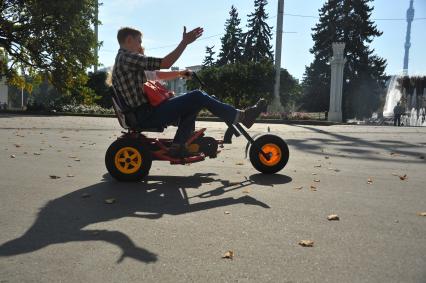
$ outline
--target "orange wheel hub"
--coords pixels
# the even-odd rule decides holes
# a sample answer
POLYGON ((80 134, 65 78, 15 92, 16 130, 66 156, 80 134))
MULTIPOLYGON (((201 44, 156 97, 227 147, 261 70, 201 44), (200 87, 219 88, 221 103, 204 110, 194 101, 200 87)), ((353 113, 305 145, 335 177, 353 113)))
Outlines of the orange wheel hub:
POLYGON ((270 143, 263 146, 262 147, 262 151, 266 153, 266 154, 270 156, 270 159, 268 160, 261 154, 263 153, 259 153, 259 158, 262 164, 266 165, 267 166, 273 166, 279 163, 282 158, 282 152, 279 146, 270 143))

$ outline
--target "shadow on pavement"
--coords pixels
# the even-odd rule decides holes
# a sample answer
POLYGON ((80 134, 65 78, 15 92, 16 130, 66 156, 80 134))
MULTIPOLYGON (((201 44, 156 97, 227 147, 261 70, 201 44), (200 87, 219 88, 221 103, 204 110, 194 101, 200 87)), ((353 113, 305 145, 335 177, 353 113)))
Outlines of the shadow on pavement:
MULTIPOLYGON (((89 230, 84 228, 90 225, 126 217, 133 217, 151 219, 157 219, 166 214, 171 215, 177 215, 237 204, 255 205, 265 208, 270 208, 267 204, 261 202, 250 196, 245 196, 237 198, 228 197, 191 203, 186 193, 187 188, 198 188, 207 183, 219 182, 223 185, 214 190, 228 192, 227 188, 237 185, 226 180, 215 179, 216 174, 211 173, 207 174, 196 174, 190 177, 170 176, 150 176, 144 181, 140 183, 122 183, 112 180, 106 173, 102 182, 78 190, 48 202, 40 211, 33 225, 20 237, 0 245, 0 256, 10 256, 32 252, 53 244, 80 241, 104 241, 118 246, 123 251, 117 263, 128 257, 147 263, 157 261, 157 254, 137 246, 124 232, 105 230, 89 230), (114 198, 116 203, 106 204, 104 200, 114 198)), ((270 186, 275 184, 291 182, 291 178, 283 175, 265 175, 257 174, 240 183, 258 184, 270 186)), ((205 198, 209 196, 198 196, 205 198)))
POLYGON ((299 127, 310 130, 317 133, 329 136, 330 138, 295 139, 286 139, 286 142, 290 145, 299 149, 310 153, 331 156, 340 156, 345 157, 345 153, 350 155, 351 158, 385 161, 396 161, 406 163, 424 163, 424 154, 417 152, 405 150, 408 149, 412 149, 420 146, 422 144, 412 144, 398 140, 376 140, 372 141, 356 137, 352 137, 342 134, 335 133, 312 127, 307 126, 295 125, 295 127, 299 127), (333 146, 335 151, 340 152, 340 154, 334 154, 329 152, 325 153, 323 151, 324 145, 333 146), (413 158, 415 160, 410 160, 398 158, 396 158, 405 156, 413 158), (379 150, 385 151, 385 154, 379 152, 379 150))

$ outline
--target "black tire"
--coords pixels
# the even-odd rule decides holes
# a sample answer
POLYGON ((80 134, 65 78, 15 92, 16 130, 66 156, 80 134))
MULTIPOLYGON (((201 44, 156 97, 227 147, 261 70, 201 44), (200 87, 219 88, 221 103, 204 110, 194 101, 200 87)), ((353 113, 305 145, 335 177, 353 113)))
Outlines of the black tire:
MULTIPOLYGON (((287 145, 285 141, 281 138, 275 135, 267 134, 259 137, 255 139, 254 143, 250 146, 249 157, 251 162, 254 168, 260 172, 266 174, 273 174, 279 171, 285 167, 289 159, 289 150, 287 145), (272 160, 268 162, 264 157, 260 155, 258 148, 262 149, 264 146, 268 147, 275 152, 272 160)), ((265 153, 270 153, 270 151, 265 153)))
POLYGON ((119 138, 109 146, 105 156, 105 164, 108 171, 112 177, 119 181, 130 182, 136 182, 142 180, 148 174, 152 164, 152 157, 149 148, 139 140, 132 138, 119 138))

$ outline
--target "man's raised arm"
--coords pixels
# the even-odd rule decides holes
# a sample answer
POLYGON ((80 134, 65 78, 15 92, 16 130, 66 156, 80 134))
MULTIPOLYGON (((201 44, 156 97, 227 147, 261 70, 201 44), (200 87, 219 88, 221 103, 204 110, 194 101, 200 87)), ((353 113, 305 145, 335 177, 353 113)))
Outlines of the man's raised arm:
POLYGON ((186 27, 184 27, 183 35, 182 40, 176 48, 176 49, 164 57, 161 64, 161 68, 163 69, 167 69, 171 67, 177 60, 181 55, 185 49, 187 45, 191 44, 193 42, 201 36, 203 32, 202 28, 198 27, 187 33, 186 31, 186 27))

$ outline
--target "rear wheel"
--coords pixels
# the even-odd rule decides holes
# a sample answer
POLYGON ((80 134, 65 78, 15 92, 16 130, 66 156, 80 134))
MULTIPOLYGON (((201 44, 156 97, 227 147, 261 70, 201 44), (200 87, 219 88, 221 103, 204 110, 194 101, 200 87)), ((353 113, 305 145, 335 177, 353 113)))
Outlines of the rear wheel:
POLYGON ((111 144, 106 153, 105 158, 105 164, 107 169, 111 176, 120 181, 125 181, 134 182, 142 180, 146 176, 148 175, 152 162, 152 158, 149 149, 140 141, 133 138, 120 138, 111 144))
POLYGON ((277 172, 284 168, 287 163, 289 159, 289 150, 287 145, 285 141, 279 137, 274 135, 267 134, 262 136, 258 137, 251 146, 249 154, 250 160, 252 164, 255 169, 262 173, 268 174, 272 174, 277 172), (269 159, 265 158, 259 150, 260 149, 269 156, 269 159))

